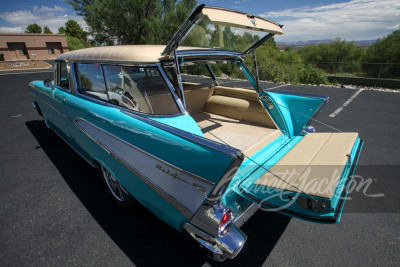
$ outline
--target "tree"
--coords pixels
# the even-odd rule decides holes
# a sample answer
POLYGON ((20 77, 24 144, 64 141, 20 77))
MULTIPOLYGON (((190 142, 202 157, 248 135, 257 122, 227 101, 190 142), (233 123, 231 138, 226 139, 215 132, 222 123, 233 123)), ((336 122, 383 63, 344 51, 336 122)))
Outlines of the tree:
POLYGON ((75 37, 69 36, 67 34, 66 38, 68 46, 68 49, 71 51, 79 49, 85 48, 85 47, 79 39, 75 37))
POLYGON ((44 26, 43 31, 45 34, 53 34, 53 32, 51 30, 48 26, 44 26))
POLYGON ((86 38, 87 34, 78 23, 74 20, 70 19, 65 24, 65 32, 70 36, 75 37, 81 40, 87 39, 86 38))
POLYGON ((79 15, 84 16, 86 22, 89 27, 89 32, 97 44, 111 44, 115 43, 122 44, 146 44, 150 43, 155 44, 166 43, 173 35, 181 24, 187 17, 196 4, 196 0, 122 0, 118 1, 110 0, 69 0, 67 1, 79 15))
POLYGON ((76 21, 71 19, 72 20, 68 20, 65 24, 65 27, 59 27, 58 29, 58 33, 60 34, 64 34, 67 36, 67 40, 68 46, 70 46, 69 42, 72 42, 71 47, 72 45, 72 49, 69 50, 74 50, 79 49, 90 46, 90 42, 87 38, 88 34, 76 21))
POLYGON ((66 32, 65 28, 61 26, 61 27, 58 28, 58 34, 66 34, 66 32))
POLYGON ((25 32, 26 33, 42 33, 42 26, 41 28, 38 24, 34 23, 33 24, 29 24, 26 29, 25 32))
POLYGON ((400 68, 399 64, 400 62, 400 30, 396 30, 387 36, 379 40, 375 43, 367 50, 364 58, 364 62, 368 64, 363 64, 363 69, 368 76, 378 77, 383 78, 399 78, 400 68), (378 63, 398 63, 396 64, 376 64, 378 63))

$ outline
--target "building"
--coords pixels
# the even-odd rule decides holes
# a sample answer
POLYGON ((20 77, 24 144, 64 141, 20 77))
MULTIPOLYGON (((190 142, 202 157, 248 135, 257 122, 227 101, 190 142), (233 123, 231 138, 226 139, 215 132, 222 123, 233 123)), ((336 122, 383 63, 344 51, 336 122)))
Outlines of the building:
POLYGON ((64 34, 49 34, 27 33, 0 33, 0 55, 2 54, 5 61, 36 59, 42 60, 55 58, 61 54, 69 51, 68 48, 66 38, 64 34))

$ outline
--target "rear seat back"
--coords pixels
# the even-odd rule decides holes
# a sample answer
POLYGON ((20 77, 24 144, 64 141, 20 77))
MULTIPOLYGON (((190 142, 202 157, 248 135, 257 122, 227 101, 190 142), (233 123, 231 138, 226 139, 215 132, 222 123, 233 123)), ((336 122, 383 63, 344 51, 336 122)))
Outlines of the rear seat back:
POLYGON ((270 128, 277 128, 272 119, 263 106, 259 99, 256 91, 252 90, 219 86, 214 86, 214 94, 209 98, 205 104, 203 111, 209 113, 215 114, 231 118, 254 123, 266 126, 270 128))
POLYGON ((185 82, 183 85, 184 92, 186 104, 186 109, 189 114, 193 114, 201 112, 203 109, 205 104, 212 94, 213 92, 213 87, 212 85, 208 86, 203 85, 205 84, 200 84, 190 83, 185 82))

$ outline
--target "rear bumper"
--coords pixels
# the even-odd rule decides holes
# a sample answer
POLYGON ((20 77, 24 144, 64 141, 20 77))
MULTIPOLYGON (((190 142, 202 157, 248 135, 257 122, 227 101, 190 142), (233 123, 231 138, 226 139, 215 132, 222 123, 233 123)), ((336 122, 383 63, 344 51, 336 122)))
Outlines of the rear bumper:
POLYGON ((232 259, 236 257, 243 247, 247 239, 247 237, 240 229, 233 225, 231 227, 229 234, 221 237, 214 237, 204 232, 198 228, 189 223, 185 223, 184 229, 197 241, 204 247, 216 254, 227 258, 232 259))

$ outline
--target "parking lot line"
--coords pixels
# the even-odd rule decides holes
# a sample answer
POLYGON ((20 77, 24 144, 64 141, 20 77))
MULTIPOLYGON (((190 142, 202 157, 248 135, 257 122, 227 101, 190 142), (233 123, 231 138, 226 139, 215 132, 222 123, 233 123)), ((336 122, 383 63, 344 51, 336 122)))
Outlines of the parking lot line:
POLYGON ((289 84, 285 84, 277 86, 271 88, 265 89, 263 90, 269 90, 278 88, 282 87, 289 86, 289 84))
POLYGON ((359 90, 354 94, 340 107, 331 114, 328 116, 332 118, 334 117, 342 111, 346 106, 350 104, 352 100, 360 94, 363 90, 364 89, 361 89, 359 90))

